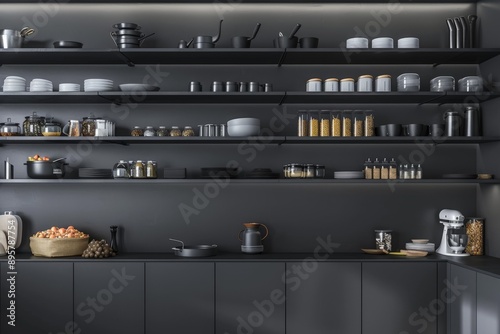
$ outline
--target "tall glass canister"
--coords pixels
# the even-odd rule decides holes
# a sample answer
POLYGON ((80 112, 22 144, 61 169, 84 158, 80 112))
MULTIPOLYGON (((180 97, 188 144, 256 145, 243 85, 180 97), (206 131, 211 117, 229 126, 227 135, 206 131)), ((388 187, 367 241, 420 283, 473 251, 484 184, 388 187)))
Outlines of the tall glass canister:
POLYGON ((330 121, 331 127, 331 136, 335 137, 339 137, 342 136, 342 115, 341 111, 337 110, 335 110, 330 113, 331 117, 330 121))
POLYGON ((466 229, 466 233, 469 239, 468 243, 466 247, 466 253, 473 255, 484 255, 484 218, 470 217, 472 218, 468 218, 465 225, 466 229))
POLYGON ((308 136, 308 123, 309 117, 307 111, 303 110, 299 110, 298 115, 298 135, 299 137, 303 137, 308 136))
POLYGON ((309 110, 309 136, 311 137, 315 137, 319 136, 319 128, 320 122, 319 115, 319 111, 315 110, 311 110, 310 112, 309 110))
POLYGON ((330 135, 330 115, 329 110, 321 110, 320 117, 320 136, 323 137, 329 137, 330 135))

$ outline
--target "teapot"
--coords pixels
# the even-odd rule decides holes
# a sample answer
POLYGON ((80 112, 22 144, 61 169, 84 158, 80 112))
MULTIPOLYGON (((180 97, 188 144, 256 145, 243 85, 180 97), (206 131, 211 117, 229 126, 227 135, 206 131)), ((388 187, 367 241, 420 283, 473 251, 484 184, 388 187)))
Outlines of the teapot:
POLYGON ((213 48, 215 47, 215 43, 220 39, 221 33, 221 29, 223 20, 220 20, 218 34, 215 36, 198 36, 194 37, 194 41, 193 46, 195 48, 213 48))
POLYGON ((269 234, 267 226, 263 224, 257 223, 244 223, 245 229, 240 231, 238 235, 239 240, 242 241, 241 250, 245 253, 259 253, 263 252, 263 247, 262 242, 269 234), (263 238, 259 230, 259 229, 262 225, 266 232, 263 238), (243 231, 243 239, 241 236, 243 231))

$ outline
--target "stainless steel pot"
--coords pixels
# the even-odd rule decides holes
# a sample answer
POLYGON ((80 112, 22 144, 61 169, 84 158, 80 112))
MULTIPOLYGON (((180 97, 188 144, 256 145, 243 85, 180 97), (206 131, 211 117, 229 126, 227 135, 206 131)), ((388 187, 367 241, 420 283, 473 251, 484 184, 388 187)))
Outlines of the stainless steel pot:
POLYGON ((25 37, 30 35, 34 33, 34 29, 27 27, 25 27, 20 30, 6 29, 0 30, 1 44, 1 48, 21 48, 25 37))
POLYGON ((176 256, 189 257, 205 257, 212 256, 216 255, 217 251, 217 245, 203 245, 185 246, 184 242, 180 240, 170 238, 169 240, 181 243, 181 246, 173 247, 174 253, 176 256))

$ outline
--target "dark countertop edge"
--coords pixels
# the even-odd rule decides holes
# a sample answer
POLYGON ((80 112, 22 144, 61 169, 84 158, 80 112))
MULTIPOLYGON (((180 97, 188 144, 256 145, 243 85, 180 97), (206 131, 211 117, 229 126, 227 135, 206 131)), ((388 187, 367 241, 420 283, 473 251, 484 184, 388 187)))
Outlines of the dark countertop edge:
MULTIPOLYGON (((394 255, 373 255, 361 253, 340 253, 315 255, 308 253, 289 253, 257 254, 253 255, 238 253, 221 253, 217 256, 198 258, 188 258, 175 256, 171 253, 129 253, 103 259, 90 259, 79 257, 58 257, 54 258, 38 257, 32 255, 28 253, 22 253, 15 256, 16 262, 42 262, 46 261, 59 262, 167 262, 283 262, 296 262, 307 261, 330 262, 442 262, 452 264, 491 276, 495 277, 500 279, 500 258, 485 256, 455 257, 449 257, 436 254, 429 255, 425 257, 409 257, 394 255)), ((0 263, 8 260, 7 256, 0 256, 0 263)))

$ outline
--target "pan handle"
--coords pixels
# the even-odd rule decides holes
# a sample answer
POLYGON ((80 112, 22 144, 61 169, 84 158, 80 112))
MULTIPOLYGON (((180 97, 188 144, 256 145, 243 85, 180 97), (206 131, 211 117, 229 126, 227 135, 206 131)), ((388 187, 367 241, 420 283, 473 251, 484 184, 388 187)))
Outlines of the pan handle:
POLYGON ((181 252, 184 248, 184 242, 180 240, 169 238, 169 240, 181 243, 182 245, 181 252))

